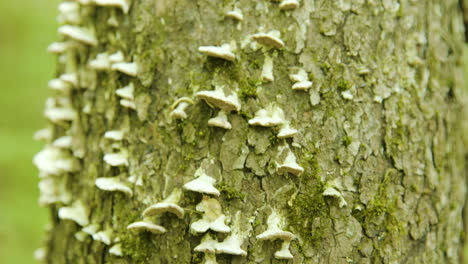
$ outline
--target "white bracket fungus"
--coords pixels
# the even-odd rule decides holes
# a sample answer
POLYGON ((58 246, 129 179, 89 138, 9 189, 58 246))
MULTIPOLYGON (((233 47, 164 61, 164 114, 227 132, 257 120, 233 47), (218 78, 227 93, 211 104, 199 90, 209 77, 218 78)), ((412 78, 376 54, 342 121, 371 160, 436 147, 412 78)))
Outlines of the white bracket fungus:
POLYGON ((341 208, 348 205, 346 201, 340 192, 332 186, 328 184, 327 185, 323 193, 321 193, 325 196, 330 196, 339 199, 339 207, 341 208))
POLYGON ((103 160, 108 164, 111 166, 127 166, 129 165, 126 153, 125 152, 122 152, 118 153, 111 153, 105 154, 103 160))
POLYGON ((215 247, 217 243, 217 241, 212 238, 210 234, 206 234, 202 239, 200 244, 194 248, 195 253, 196 252, 203 252, 205 256, 205 264, 217 264, 215 253, 215 247))
POLYGON ((227 233, 231 231, 229 227, 224 223, 226 216, 222 213, 220 204, 217 200, 213 198, 209 198, 205 196, 201 202, 196 206, 196 210, 204 213, 201 220, 194 222, 190 225, 190 230, 196 233, 205 233, 210 229, 216 232, 227 233))
POLYGON ((104 138, 116 141, 120 141, 123 140, 125 132, 120 130, 109 130, 111 131, 106 131, 104 134, 104 138))
POLYGON ((133 62, 118 62, 113 64, 112 63, 111 70, 113 70, 118 71, 122 73, 126 74, 130 76, 136 76, 138 73, 138 67, 137 63, 133 62))
POLYGON ((130 100, 134 100, 134 85, 135 84, 131 83, 130 84, 122 88, 117 89, 116 92, 117 95, 122 98, 130 100))
POLYGON ((127 14, 130 8, 130 5, 129 0, 94 0, 94 3, 99 6, 108 6, 117 7, 121 9, 125 14, 127 14))
POLYGON ((163 227, 159 225, 154 224, 148 221, 137 221, 139 222, 135 222, 127 226, 127 229, 133 231, 142 232, 146 232, 144 231, 150 232, 154 234, 161 234, 167 232, 167 230, 163 227))
POLYGON ((59 148, 51 146, 46 146, 43 150, 36 154, 33 159, 33 162, 39 170, 41 174, 48 175, 60 175, 61 173, 72 172, 76 171, 79 167, 77 160, 72 157, 68 152, 59 148))
POLYGON ((233 234, 229 236, 223 241, 222 242, 218 242, 215 249, 216 249, 216 253, 221 254, 238 255, 242 256, 246 256, 247 252, 241 248, 242 242, 243 242, 241 237, 237 234, 233 234))
POLYGON ((279 3, 279 8, 282 10, 288 10, 295 9, 299 7, 299 3, 298 0, 282 0, 280 4, 279 3))
POLYGON ((272 58, 266 55, 265 57, 261 75, 262 80, 265 81, 269 82, 274 81, 273 68, 273 62, 272 58))
POLYGON ((125 58, 124 59, 124 55, 121 51, 117 51, 119 52, 116 52, 110 55, 109 58, 108 58, 111 64, 115 63, 124 62, 125 58))
POLYGON ((341 94, 343 98, 348 100, 352 100, 354 97, 350 90, 345 90, 347 91, 343 91, 341 94))
POLYGON ((282 259, 292 259, 293 257, 289 250, 289 242, 297 237, 294 234, 290 232, 282 230, 284 223, 282 218, 274 210, 267 220, 268 229, 261 234, 255 237, 260 240, 269 240, 273 241, 277 239, 280 239, 284 241, 282 247, 279 251, 275 252, 275 258, 282 259))
POLYGON ((113 230, 109 229, 105 231, 100 231, 95 234, 92 235, 93 240, 102 242, 103 243, 107 245, 110 245, 112 241, 112 231, 113 230))
POLYGON ((100 189, 104 191, 111 191, 111 192, 115 191, 124 193, 131 197, 133 194, 132 190, 128 186, 121 182, 119 178, 117 177, 103 177, 101 178, 97 178, 95 181, 95 185, 100 189))
POLYGON ((234 61, 236 57, 235 58, 235 54, 231 51, 233 51, 232 45, 228 44, 224 44, 221 46, 199 46, 198 51, 208 56, 224 59, 230 61, 234 61))
POLYGON ((234 19, 239 21, 243 21, 243 17, 244 19, 242 12, 239 8, 234 8, 236 9, 227 12, 226 15, 226 16, 234 19))
POLYGON ((69 42, 54 42, 50 44, 47 49, 48 52, 54 54, 58 54, 63 53, 73 46, 73 44, 69 42))
POLYGON ((81 226, 86 226, 89 224, 88 215, 87 211, 84 205, 81 201, 76 201, 69 207, 64 207, 60 208, 58 212, 58 216, 60 219, 67 220, 71 220, 75 222, 81 226))
POLYGON ((85 29, 75 26, 68 25, 64 25, 64 26, 59 27, 58 32, 62 35, 70 38, 88 45, 95 46, 98 44, 97 40, 95 37, 93 32, 87 29, 85 29))
POLYGON ((121 99, 120 101, 120 105, 122 105, 124 107, 131 109, 136 110, 136 105, 134 101, 132 100, 125 99, 121 99))
POLYGON ((257 42, 263 45, 268 46, 272 46, 279 49, 284 47, 285 43, 280 39, 280 32, 276 30, 274 30, 267 33, 259 33, 252 35, 252 38, 257 42))
POLYGON ((137 177, 136 175, 133 175, 127 178, 127 179, 129 182, 134 184, 138 186, 143 186, 143 183, 141 177, 137 177))
POLYGON ((39 204, 42 206, 46 206, 51 204, 61 202, 59 203, 68 204, 71 200, 71 195, 66 189, 66 181, 60 178, 52 177, 48 177, 41 180, 38 185, 40 191, 39 204))
POLYGON ((63 2, 58 5, 59 17, 58 15, 57 20, 59 23, 66 24, 68 23, 73 24, 79 24, 81 21, 80 11, 80 7, 78 3, 74 2, 63 2))
POLYGON ((310 89, 312 86, 312 82, 308 80, 308 75, 306 71, 300 68, 298 72, 294 74, 290 74, 289 76, 292 81, 295 82, 292 87, 293 90, 302 90, 304 91, 310 89))
POLYGON ((116 244, 114 245, 110 248, 108 252, 109 252, 109 254, 120 257, 123 256, 122 247, 121 249, 121 244, 116 244))
POLYGON ((72 108, 68 107, 47 107, 44 112, 45 117, 51 121, 56 123, 62 121, 73 121, 76 117, 76 113, 72 108))
POLYGON ((52 89, 53 90, 64 92, 65 92, 69 91, 72 87, 73 86, 69 84, 71 83, 66 82, 59 78, 55 79, 53 79, 48 82, 48 87, 52 89))
POLYGON ((74 87, 78 87, 78 77, 76 73, 68 73, 66 74, 62 74, 59 78, 63 81, 73 86, 74 87))
POLYGON ((47 127, 39 130, 34 133, 33 139, 37 141, 46 141, 46 142, 52 139, 53 133, 51 128, 47 127))
POLYGON ((201 168, 199 168, 195 173, 194 177, 198 177, 197 178, 185 184, 183 187, 186 190, 197 192, 204 194, 214 195, 215 196, 219 196, 220 194, 219 190, 218 190, 213 186, 216 182, 216 180, 210 176, 206 175, 205 171, 201 168))
POLYGON ((225 112, 221 110, 221 111, 218 112, 217 116, 208 120, 208 125, 218 127, 230 130, 232 127, 229 121, 225 112))
POLYGON ((299 132, 295 129, 290 127, 289 123, 286 123, 282 125, 277 135, 278 138, 288 138, 293 137, 299 132))
POLYGON ((285 123, 284 117, 284 113, 282 109, 276 106, 272 105, 271 105, 267 107, 268 108, 258 110, 255 114, 254 118, 253 118, 248 121, 249 125, 268 127, 272 127, 281 125, 285 123))
POLYGON ((187 117, 185 110, 189 105, 194 103, 193 100, 187 97, 182 97, 175 101, 173 105, 169 108, 172 110, 170 114, 170 117, 176 119, 186 119, 187 117))
POLYGON ((52 146, 59 148, 60 148, 64 149, 71 148, 72 144, 72 137, 70 136, 63 136, 53 141, 52 146))
POLYGON ((277 158, 282 159, 281 163, 276 163, 277 167, 277 171, 280 173, 291 173, 297 175, 298 175, 304 172, 304 170, 301 166, 297 164, 295 155, 294 154, 289 148, 290 147, 286 147, 282 146, 284 147, 279 147, 279 154, 277 158))
POLYGON ((106 53, 99 53, 101 54, 97 54, 96 58, 92 60, 89 62, 89 66, 91 69, 98 70, 106 70, 110 69, 110 65, 109 55, 106 53))
POLYGON ((196 93, 195 96, 207 102, 210 106, 214 106, 226 111, 227 112, 234 111, 238 111, 242 108, 240 102, 236 93, 231 93, 228 95, 226 95, 222 86, 216 86, 215 90, 209 91, 201 91, 196 93))
POLYGON ((150 206, 143 211, 143 216, 146 217, 163 214, 163 213, 167 212, 175 214, 178 218, 183 218, 184 216, 184 209, 182 208, 178 205, 176 204, 180 201, 182 194, 182 193, 180 189, 175 189, 166 199, 161 202, 155 204, 150 206))

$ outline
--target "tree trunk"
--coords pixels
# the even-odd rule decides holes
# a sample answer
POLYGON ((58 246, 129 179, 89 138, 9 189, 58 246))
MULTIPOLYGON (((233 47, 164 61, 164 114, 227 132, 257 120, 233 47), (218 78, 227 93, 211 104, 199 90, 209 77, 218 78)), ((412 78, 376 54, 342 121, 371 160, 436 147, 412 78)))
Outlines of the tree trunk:
POLYGON ((36 255, 47 263, 435 263, 461 263, 462 257, 467 168, 465 164, 467 143, 463 87, 462 45, 464 36, 462 12, 456 0, 354 0, 281 1, 219 0, 134 0, 128 9, 123 1, 81 0, 60 5, 60 42, 50 45, 50 51, 59 55, 57 78, 49 83, 55 94, 47 103, 45 115, 52 122, 36 136, 47 141, 47 146, 34 159, 40 170, 41 203, 50 209, 51 223, 46 242, 36 255))

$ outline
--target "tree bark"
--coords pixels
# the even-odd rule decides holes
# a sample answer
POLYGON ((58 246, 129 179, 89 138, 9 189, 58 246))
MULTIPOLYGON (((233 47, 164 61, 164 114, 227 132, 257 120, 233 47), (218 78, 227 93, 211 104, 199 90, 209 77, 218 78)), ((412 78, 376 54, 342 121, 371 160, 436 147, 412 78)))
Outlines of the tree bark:
POLYGON ((285 1, 133 0, 127 13, 124 7, 87 3, 81 0, 77 11, 62 11, 60 21, 90 32, 60 27, 62 49, 50 49, 59 54, 56 92, 46 105, 46 115, 51 121, 46 134, 47 148, 34 159, 41 171, 41 202, 50 209, 51 223, 42 257, 46 263, 241 263, 460 263, 462 258, 467 169, 466 111, 464 107, 462 54, 464 34, 463 18, 458 1, 370 0, 302 0, 296 8, 285 1), (145 209, 179 192, 182 198, 172 201, 184 210, 183 218, 169 212, 149 217, 142 216, 145 209), (139 221, 155 224, 168 230, 161 234, 129 230, 127 226, 139 221), (208 125, 221 108, 226 114, 231 129, 208 125), (191 189, 187 184, 202 174, 216 180, 212 187, 207 180, 191 189), (221 221, 205 232, 196 228, 201 219, 221 221), (203 95, 216 88, 225 104, 203 95), (196 247, 211 240, 211 253, 196 247), (98 178, 109 178, 115 182, 99 182, 98 178), (237 95, 241 107, 234 104, 237 95))

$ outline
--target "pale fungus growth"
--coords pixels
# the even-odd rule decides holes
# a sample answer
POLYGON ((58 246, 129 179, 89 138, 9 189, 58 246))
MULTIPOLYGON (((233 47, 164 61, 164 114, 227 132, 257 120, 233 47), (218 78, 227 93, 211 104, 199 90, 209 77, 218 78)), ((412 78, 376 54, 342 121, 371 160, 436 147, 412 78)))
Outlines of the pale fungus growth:
POLYGON ((73 86, 73 87, 77 87, 78 85, 78 77, 76 73, 66 73, 68 74, 63 74, 59 77, 60 79, 61 80, 73 86))
POLYGON ((226 15, 228 17, 239 21, 243 21, 244 18, 242 12, 239 8, 236 7, 235 9, 227 12, 226 15))
POLYGON ((134 77, 135 76, 138 74, 138 67, 137 63, 133 62, 116 62, 118 63, 113 63, 111 67, 111 70, 119 71, 120 72, 134 77))
POLYGON ((108 164, 111 166, 127 166, 129 165, 127 157, 127 155, 125 152, 121 152, 119 153, 111 153, 105 154, 103 160, 108 164))
POLYGON ((308 75, 306 71, 300 68, 298 72, 294 74, 290 74, 289 76, 292 81, 295 82, 292 87, 293 90, 307 90, 311 88, 312 86, 312 82, 308 80, 308 75))
POLYGON ((45 109, 44 114, 46 118, 55 123, 57 123, 63 121, 71 121, 75 120, 76 116, 76 112, 72 109, 69 107, 51 107, 45 109))
POLYGON ((174 104, 169 108, 172 110, 170 114, 170 117, 176 119, 185 119, 187 118, 187 114, 185 111, 189 104, 193 104, 194 103, 193 100, 187 97, 183 97, 178 99, 174 102, 174 104))
POLYGON ((99 225, 97 224, 91 224, 82 228, 82 231, 87 234, 92 236, 98 233, 99 227, 99 225))
POLYGON ((267 33, 259 33, 252 35, 253 40, 265 46, 271 46, 279 49, 284 47, 285 43, 280 39, 280 32, 276 30, 274 30, 267 33))
POLYGON ((103 71, 101 70, 106 70, 110 69, 110 67, 111 63, 109 59, 109 55, 106 53, 100 53, 98 54, 97 54, 96 58, 92 60, 89 62, 89 66, 91 69, 98 70, 103 71))
POLYGON ((123 256, 122 247, 121 249, 121 244, 116 244, 114 245, 110 248, 108 252, 109 252, 109 254, 120 257, 123 256))
POLYGON ((194 249, 195 252, 200 252, 204 253, 205 257, 205 264, 217 264, 215 253, 215 248, 217 244, 217 241, 213 239, 209 233, 207 233, 202 239, 199 245, 197 245, 194 249))
POLYGON ((70 136, 64 136, 59 138, 54 141, 53 140, 52 146, 59 148, 65 149, 70 148, 71 148, 72 144, 72 137, 70 136))
POLYGON ((35 165, 43 175, 59 175, 63 173, 76 171, 79 167, 77 160, 72 157, 68 152, 59 148, 52 146, 47 146, 33 157, 33 162, 35 165))
POLYGON ((106 139, 114 140, 115 141, 119 141, 123 140, 125 133, 124 131, 120 130, 110 130, 105 132, 103 137, 106 139))
POLYGON ((135 110, 137 109, 136 106, 135 102, 132 100, 125 99, 121 99, 120 101, 120 105, 122 105, 124 107, 135 110))
POLYGON ((232 230, 225 224, 226 215, 222 214, 220 202, 213 198, 204 197, 202 201, 196 206, 196 210, 204 213, 201 219, 192 223, 190 226, 190 230, 195 233, 204 233, 208 231, 208 230, 212 230, 216 232, 224 233, 228 233, 232 230))
POLYGON ((287 138, 294 137, 298 132, 297 130, 291 127, 290 127, 289 123, 286 123, 282 125, 277 135, 278 138, 287 138))
POLYGON ((225 129, 231 129, 232 127, 229 121, 225 112, 221 110, 221 111, 218 112, 217 116, 208 120, 208 125, 210 126, 219 127, 225 129))
POLYGON ((280 215, 273 211, 269 217, 267 221, 268 229, 261 234, 255 237, 260 240, 268 240, 273 241, 278 239, 283 240, 282 248, 274 254, 275 258, 280 259, 289 259, 293 258, 292 254, 289 251, 290 240, 296 239, 296 236, 292 233, 281 229, 284 227, 284 221, 280 215))
POLYGON ((110 245, 112 241, 112 231, 113 230, 109 229, 105 231, 100 231, 92 235, 93 240, 102 242, 103 243, 107 245, 110 245))
POLYGON ((57 78, 55 79, 53 79, 48 82, 48 86, 50 89, 62 92, 68 92, 72 87, 72 85, 68 82, 61 80, 63 79, 57 78))
POLYGON ((117 177, 104 177, 100 178, 95 179, 95 185, 100 189, 104 191, 117 192, 121 192, 131 197, 133 194, 132 190, 117 177))
POLYGON ((157 225, 147 221, 140 221, 132 223, 131 224, 127 226, 127 229, 131 231, 142 232, 149 232, 155 234, 161 234, 167 232, 167 230, 163 227, 159 225, 157 225))
POLYGON ((282 0, 280 4, 279 3, 279 8, 282 10, 288 10, 295 9, 299 7, 299 1, 297 0, 282 0))
POLYGON ((234 61, 236 58, 235 54, 233 52, 233 48, 231 44, 224 44, 221 46, 199 46, 198 51, 208 56, 219 58, 230 61, 234 61))
POLYGON ((146 217, 157 215, 159 215, 167 212, 170 213, 174 214, 179 218, 183 218, 184 216, 184 209, 177 204, 180 200, 182 195, 182 193, 180 189, 175 189, 166 199, 161 202, 152 205, 147 208, 143 211, 143 216, 146 217))
POLYGON ((116 90, 116 94, 120 97, 124 99, 132 100, 133 102, 134 98, 134 85, 135 84, 131 83, 130 84, 122 88, 120 88, 116 90))
POLYGON ((304 169, 296 162, 296 158, 294 154, 289 148, 290 147, 279 147, 279 158, 283 160, 280 163, 276 162, 277 167, 277 171, 280 173, 291 173, 297 175, 299 175, 304 172, 304 169))
POLYGON ((125 59, 124 56, 123 52, 119 51, 118 52, 111 54, 108 59, 111 64, 115 63, 124 62, 125 59))
POLYGON ((217 243, 215 249, 216 249, 216 253, 221 254, 237 255, 242 256, 246 256, 247 252, 241 248, 241 246, 243 242, 241 237, 237 234, 234 234, 229 236, 223 241, 217 243))
POLYGON ((210 105, 221 109, 227 112, 234 111, 238 111, 242 108, 239 100, 237 94, 235 93, 226 94, 222 86, 216 86, 215 90, 207 91, 201 91, 196 93, 195 96, 203 100, 210 105))
POLYGON ((217 181, 215 179, 207 175, 203 169, 199 168, 195 173, 194 177, 198 177, 197 178, 187 183, 183 186, 183 189, 191 191, 198 192, 203 194, 207 194, 217 196, 221 195, 220 194, 219 190, 214 187, 215 182, 217 181))
POLYGON ((265 81, 269 82, 274 81, 273 68, 273 61, 271 57, 267 56, 265 56, 264 62, 261 75, 262 80, 265 81))
POLYGON ((271 105, 267 107, 268 108, 258 110, 255 114, 254 118, 250 119, 248 122, 249 125, 258 126, 268 127, 272 127, 281 125, 285 123, 284 117, 284 113, 282 109, 274 105, 271 105))
POLYGON ((46 142, 52 139, 53 133, 52 129, 49 127, 38 130, 34 133, 33 138, 34 140, 39 141, 46 141, 46 142))
POLYGON ((84 205, 81 201, 76 201, 69 207, 63 207, 58 210, 58 217, 63 220, 71 220, 77 223, 78 225, 83 226, 87 226, 89 223, 87 210, 84 205))
POLYGON ((321 193, 325 196, 328 196, 337 198, 339 201, 339 207, 341 208, 347 206, 347 202, 346 201, 340 192, 332 186, 327 184, 327 185, 323 193, 321 193))
POLYGON ((351 100, 354 98, 353 94, 348 90, 344 91, 341 94, 344 99, 351 100))
POLYGON ((64 53, 66 51, 71 47, 74 46, 69 42, 53 42, 48 46, 47 50, 49 53, 56 54, 64 53))
POLYGON ((68 204, 71 200, 71 195, 66 189, 66 181, 55 177, 46 177, 41 180, 38 185, 40 191, 39 202, 40 206, 46 206, 51 204, 58 203, 68 204))
POLYGON ((134 184, 138 186, 143 186, 143 182, 141 178, 142 177, 138 177, 135 175, 131 175, 133 176, 128 177, 128 179, 127 179, 129 182, 134 184))
POLYGON ((65 25, 60 27, 59 26, 58 32, 62 35, 70 38, 88 45, 95 46, 98 44, 96 37, 95 37, 93 32, 87 29, 81 28, 77 26, 65 25))
POLYGON ((78 3, 74 2, 63 2, 58 5, 59 16, 57 17, 57 21, 60 23, 64 24, 68 23, 73 24, 79 24, 81 21, 80 11, 80 7, 78 3))
POLYGON ((120 8, 125 14, 127 14, 130 8, 130 0, 93 0, 96 5, 101 6, 107 6, 120 8))

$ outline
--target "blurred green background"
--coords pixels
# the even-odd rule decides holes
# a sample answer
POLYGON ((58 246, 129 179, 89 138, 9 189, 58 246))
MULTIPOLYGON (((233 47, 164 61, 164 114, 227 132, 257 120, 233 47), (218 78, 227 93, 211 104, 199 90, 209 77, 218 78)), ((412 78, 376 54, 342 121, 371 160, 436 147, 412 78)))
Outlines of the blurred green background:
POLYGON ((44 233, 44 227, 47 221, 47 211, 39 207, 37 202, 38 194, 38 174, 32 163, 32 156, 42 148, 42 143, 32 141, 32 136, 35 131, 45 126, 45 121, 42 114, 45 100, 48 94, 47 82, 53 75, 55 67, 55 57, 46 52, 47 46, 57 38, 56 32, 57 26, 56 20, 58 0, 0 0, 0 81, 2 94, 0 98, 0 110, 4 113, 0 119, 0 264, 20 264, 35 263, 33 256, 34 250, 40 246, 44 233))
MULTIPOLYGON (((41 150, 42 144, 32 140, 32 134, 46 124, 42 114, 45 100, 48 94, 47 81, 53 77, 55 66, 55 56, 46 53, 47 46, 56 39, 57 24, 55 18, 57 14, 56 10, 59 0, 0 0, 0 81, 2 94, 0 98, 0 109, 4 114, 0 120, 0 263, 5 264, 34 263, 33 254, 34 250, 40 246, 44 235, 44 228, 47 221, 47 211, 38 206, 37 170, 33 166, 31 161, 34 154, 41 150)), ((465 45, 465 61, 468 62, 468 49, 465 45)), ((468 76, 468 67, 466 67, 466 76, 468 76)))

